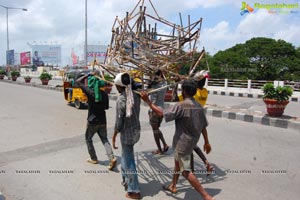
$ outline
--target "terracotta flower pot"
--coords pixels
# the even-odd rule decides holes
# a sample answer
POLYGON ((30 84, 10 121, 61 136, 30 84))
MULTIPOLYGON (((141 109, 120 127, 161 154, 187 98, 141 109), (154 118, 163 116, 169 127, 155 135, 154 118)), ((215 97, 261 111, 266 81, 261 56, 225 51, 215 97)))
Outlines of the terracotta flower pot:
POLYGON ((42 81, 41 79, 42 85, 48 85, 49 79, 42 79, 42 81))
POLYGON ((12 81, 16 81, 18 77, 16 76, 12 76, 12 81))
POLYGON ((28 78, 24 79, 25 81, 25 83, 30 83, 31 79, 32 78, 28 78))
POLYGON ((284 110, 286 106, 289 102, 290 101, 284 101, 280 102, 276 100, 272 99, 264 99, 264 101, 266 105, 268 115, 272 117, 279 117, 283 115, 284 111, 284 110))

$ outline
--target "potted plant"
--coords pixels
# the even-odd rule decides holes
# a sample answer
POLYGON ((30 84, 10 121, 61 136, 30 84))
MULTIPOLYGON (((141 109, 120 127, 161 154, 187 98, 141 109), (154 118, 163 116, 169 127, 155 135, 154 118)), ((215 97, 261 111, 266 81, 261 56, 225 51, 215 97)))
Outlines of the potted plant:
POLYGON ((267 114, 268 112, 269 116, 276 117, 281 117, 284 112, 284 110, 286 106, 289 102, 289 98, 292 96, 293 92, 292 88, 289 86, 279 86, 275 87, 273 83, 266 83, 263 87, 263 91, 264 95, 263 96, 263 101, 265 102, 267 109, 267 114))
POLYGON ((6 74, 5 70, 1 69, 0 70, 0 80, 3 80, 6 74))
POLYGON ((49 80, 53 79, 52 78, 52 74, 51 74, 47 72, 42 72, 40 76, 39 77, 40 81, 41 79, 42 85, 48 85, 49 80))
POLYGON ((25 83, 30 83, 30 82, 32 78, 28 75, 24 77, 25 83))
POLYGON ((20 76, 20 72, 16 70, 15 70, 11 71, 11 73, 12 81, 16 81, 19 76, 20 76))

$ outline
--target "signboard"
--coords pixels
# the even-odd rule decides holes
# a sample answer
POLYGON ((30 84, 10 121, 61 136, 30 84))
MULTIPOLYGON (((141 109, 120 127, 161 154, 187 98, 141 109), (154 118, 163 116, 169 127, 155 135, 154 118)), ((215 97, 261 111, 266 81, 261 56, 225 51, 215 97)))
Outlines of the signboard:
POLYGON ((105 59, 106 56, 107 46, 103 45, 88 45, 87 48, 87 62, 90 64, 92 64, 94 60, 94 56, 95 57, 98 63, 103 63, 105 59))
POLYGON ((10 50, 6 51, 6 61, 7 65, 14 65, 14 50, 10 50))
POLYGON ((20 54, 20 59, 21 65, 30 65, 31 63, 31 52, 23 52, 21 53, 20 54))
POLYGON ((61 63, 61 45, 32 45, 32 63, 34 66, 53 65, 60 65, 61 63))

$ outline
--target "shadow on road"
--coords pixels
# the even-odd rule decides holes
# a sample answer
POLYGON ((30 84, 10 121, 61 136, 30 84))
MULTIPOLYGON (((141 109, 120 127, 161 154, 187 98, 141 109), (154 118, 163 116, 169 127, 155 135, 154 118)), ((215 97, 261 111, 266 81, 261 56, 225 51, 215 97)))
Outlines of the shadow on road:
MULTIPOLYGON (((177 186, 178 192, 177 194, 172 194, 162 189, 162 185, 169 185, 172 179, 173 175, 173 165, 174 167, 173 151, 169 150, 167 154, 161 155, 153 155, 151 151, 144 151, 136 153, 137 169, 139 176, 140 182, 147 182, 140 184, 143 196, 148 196, 152 197, 156 195, 163 190, 167 195, 179 200, 186 199, 195 199, 199 198, 199 195, 195 189, 185 180, 183 176, 180 176, 177 186), (178 195, 183 192, 185 193, 184 198, 180 197, 183 195, 178 195)), ((198 179, 205 188, 205 184, 213 182, 225 180, 226 176, 225 170, 224 171, 214 164, 213 165, 214 169, 214 173, 207 177, 206 173, 196 173, 205 170, 198 170, 201 169, 205 169, 204 165, 202 165, 198 159, 195 159, 195 173, 198 179)), ((220 193, 222 189, 206 188, 207 192, 213 196, 214 196, 220 193)))

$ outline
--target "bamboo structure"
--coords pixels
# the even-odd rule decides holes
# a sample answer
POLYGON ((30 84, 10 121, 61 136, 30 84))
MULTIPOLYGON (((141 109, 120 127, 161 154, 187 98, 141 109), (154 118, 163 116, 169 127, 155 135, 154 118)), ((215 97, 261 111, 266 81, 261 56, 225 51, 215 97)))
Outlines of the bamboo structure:
POLYGON ((138 75, 142 81, 143 87, 148 84, 157 70, 161 70, 168 81, 181 80, 191 77, 200 61, 205 54, 204 48, 197 59, 195 58, 201 30, 202 18, 192 23, 190 21, 190 16, 188 16, 188 22, 186 26, 183 25, 182 19, 180 13, 180 25, 168 21, 159 16, 151 0, 139 0, 139 1, 131 12, 127 12, 125 18, 121 19, 117 16, 112 27, 112 34, 110 43, 107 50, 107 56, 102 66, 108 73, 113 74, 126 71, 129 72, 139 72, 138 75), (189 75, 183 76, 179 75, 179 70, 187 63, 191 63, 191 67, 189 71, 189 75), (145 1, 150 4, 150 10, 145 6, 145 1), (148 11, 152 11, 152 16, 148 11))

